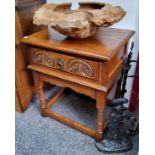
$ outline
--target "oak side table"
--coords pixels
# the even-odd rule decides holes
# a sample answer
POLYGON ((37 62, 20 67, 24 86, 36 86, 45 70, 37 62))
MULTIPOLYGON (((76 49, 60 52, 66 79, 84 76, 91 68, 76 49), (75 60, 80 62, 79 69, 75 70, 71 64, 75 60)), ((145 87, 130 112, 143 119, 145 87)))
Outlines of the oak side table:
POLYGON ((32 70, 33 75, 34 79, 38 92, 40 100, 40 105, 41 115, 50 117, 70 126, 86 134, 91 136, 97 140, 97 141, 102 140, 105 126, 104 122, 103 113, 106 105, 107 95, 116 81, 116 80, 120 74, 123 64, 127 57, 127 45, 130 38, 134 33, 133 31, 129 30, 118 29, 108 28, 99 28, 97 32, 94 36, 84 39, 76 39, 66 38, 62 36, 51 32, 47 29, 40 31, 29 36, 24 37, 22 40, 23 43, 27 44, 27 51, 29 54, 29 63, 28 68, 32 70), (92 98, 96 100, 97 116, 97 123, 96 131, 90 128, 50 110, 50 107, 58 100, 62 93, 65 88, 70 88, 76 92, 81 93, 92 98), (57 85, 61 87, 60 91, 48 102, 46 102, 44 95, 43 89, 44 83, 49 83, 53 85, 57 85))

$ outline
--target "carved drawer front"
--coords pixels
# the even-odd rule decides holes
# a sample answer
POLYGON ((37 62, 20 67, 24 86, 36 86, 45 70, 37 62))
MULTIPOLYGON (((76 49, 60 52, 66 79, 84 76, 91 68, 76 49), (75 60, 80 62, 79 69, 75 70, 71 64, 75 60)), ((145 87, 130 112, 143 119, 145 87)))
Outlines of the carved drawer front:
POLYGON ((84 77, 96 80, 100 79, 99 78, 99 66, 100 68, 99 62, 93 61, 94 60, 89 60, 77 57, 70 56, 62 54, 57 53, 50 51, 40 49, 32 48, 32 52, 31 61, 33 64, 37 64, 46 66, 51 68, 56 69, 60 71, 63 71, 84 77))

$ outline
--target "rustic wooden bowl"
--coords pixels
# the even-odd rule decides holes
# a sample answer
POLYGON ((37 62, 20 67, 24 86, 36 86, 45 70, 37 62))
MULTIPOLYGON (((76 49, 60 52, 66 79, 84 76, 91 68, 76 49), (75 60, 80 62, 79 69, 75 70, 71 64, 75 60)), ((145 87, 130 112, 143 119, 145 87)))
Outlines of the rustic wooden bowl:
POLYGON ((39 25, 48 25, 50 26, 62 34, 65 35, 76 38, 86 38, 92 35, 96 32, 97 28, 101 26, 109 26, 121 20, 125 14, 126 12, 119 6, 113 6, 109 4, 105 3, 88 2, 82 3, 82 2, 78 4, 80 4, 80 8, 77 10, 71 10, 71 5, 70 3, 56 4, 47 4, 43 5, 40 9, 35 12, 33 23, 39 25))

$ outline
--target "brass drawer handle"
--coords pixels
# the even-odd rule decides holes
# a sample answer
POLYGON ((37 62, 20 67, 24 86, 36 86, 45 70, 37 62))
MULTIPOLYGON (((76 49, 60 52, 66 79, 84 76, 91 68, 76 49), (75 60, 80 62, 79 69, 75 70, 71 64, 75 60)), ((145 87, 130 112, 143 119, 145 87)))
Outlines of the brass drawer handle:
POLYGON ((64 65, 63 63, 63 59, 62 58, 58 58, 58 59, 57 63, 58 61, 57 66, 58 69, 63 69, 64 65))

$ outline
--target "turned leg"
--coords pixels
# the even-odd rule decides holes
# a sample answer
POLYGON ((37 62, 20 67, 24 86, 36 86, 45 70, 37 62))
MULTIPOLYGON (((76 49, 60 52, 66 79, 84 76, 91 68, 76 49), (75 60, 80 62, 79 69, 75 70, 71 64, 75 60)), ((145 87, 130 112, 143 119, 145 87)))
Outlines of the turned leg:
POLYGON ((95 137, 96 141, 99 141, 103 139, 104 124, 104 122, 103 113, 105 108, 106 102, 106 94, 103 92, 99 92, 101 91, 97 92, 97 101, 96 105, 97 109, 97 124, 96 135, 95 137))
POLYGON ((43 89, 43 85, 44 83, 43 82, 39 82, 38 89, 39 96, 40 102, 40 111, 42 116, 44 117, 46 116, 45 112, 46 114, 46 101, 44 95, 43 89))
POLYGON ((35 85, 37 89, 38 95, 39 93, 40 107, 40 111, 42 116, 45 117, 46 115, 45 116, 46 110, 46 101, 44 96, 43 87, 44 83, 43 82, 39 80, 37 73, 38 72, 33 71, 33 78, 34 76, 35 85))

